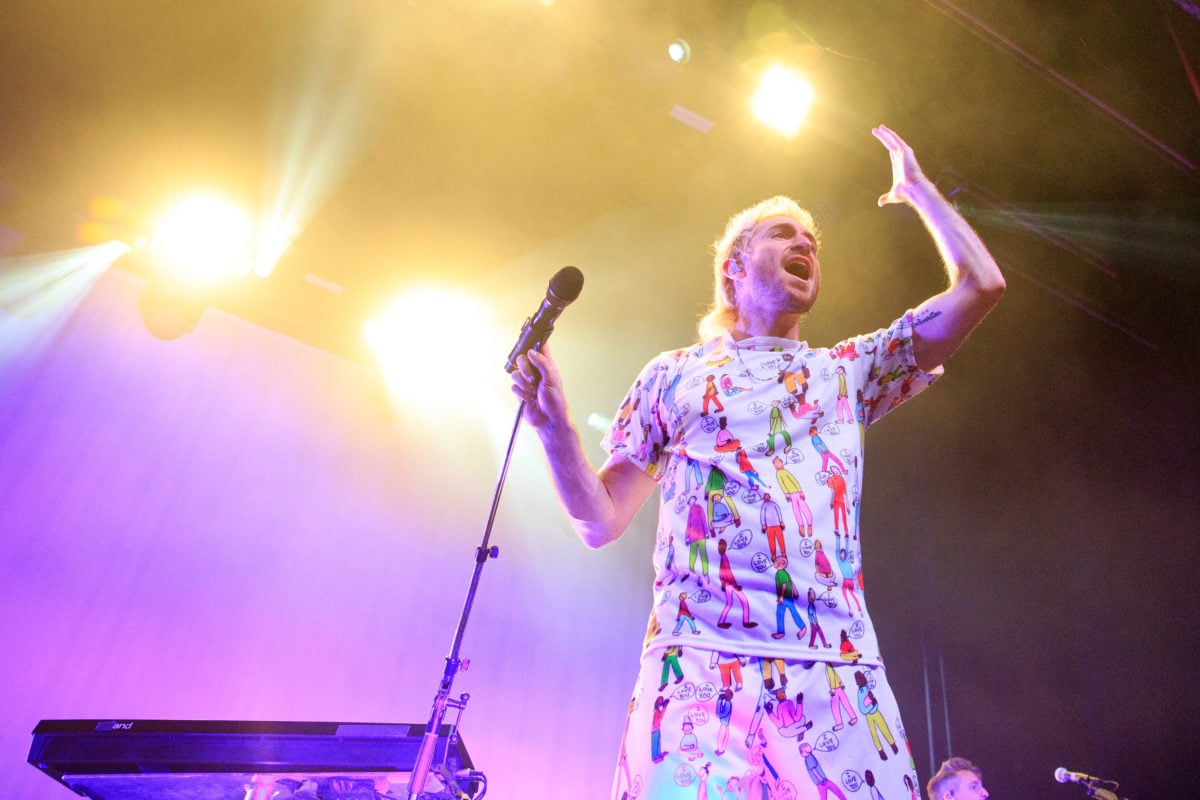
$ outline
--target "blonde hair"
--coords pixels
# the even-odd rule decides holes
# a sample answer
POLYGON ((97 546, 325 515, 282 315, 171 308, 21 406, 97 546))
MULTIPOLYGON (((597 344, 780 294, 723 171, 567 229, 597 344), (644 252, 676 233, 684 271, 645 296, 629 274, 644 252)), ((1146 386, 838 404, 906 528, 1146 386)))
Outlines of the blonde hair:
POLYGON ((778 216, 787 216, 797 220, 817 238, 818 234, 812 215, 791 198, 780 195, 769 198, 733 215, 729 220, 723 234, 712 246, 714 257, 714 295, 712 304, 703 318, 699 321, 698 330, 700 341, 705 341, 733 330, 737 320, 737 309, 734 294, 734 282, 724 272, 724 264, 732 258, 736 260, 745 254, 755 226, 765 219, 778 216))
POLYGON ((958 757, 951 757, 942 763, 938 771, 930 779, 927 785, 927 790, 930 800, 937 800, 942 792, 950 788, 950 784, 959 777, 958 773, 965 771, 970 772, 978 779, 982 780, 981 770, 966 758, 958 757))

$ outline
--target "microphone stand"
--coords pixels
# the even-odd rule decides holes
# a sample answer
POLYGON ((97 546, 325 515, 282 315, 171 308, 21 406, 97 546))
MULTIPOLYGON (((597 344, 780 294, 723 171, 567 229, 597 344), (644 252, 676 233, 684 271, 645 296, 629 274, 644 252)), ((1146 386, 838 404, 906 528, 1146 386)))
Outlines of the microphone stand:
MULTIPOLYGON (((1126 798, 1119 798, 1116 793, 1105 788, 1100 787, 1089 781, 1085 784, 1087 787, 1087 796, 1096 800, 1129 800, 1126 798)), ((1112 787, 1116 788, 1116 784, 1111 782, 1105 781, 1107 783, 1111 783, 1112 787)))
MULTIPOLYGON (((1113 790, 1119 788, 1119 784, 1115 781, 1087 776, 1081 776, 1081 778, 1075 781, 1086 788, 1086 796, 1095 800, 1128 800, 1128 798, 1121 798, 1113 790)), ((1067 782, 1061 778, 1059 782, 1067 782)))
MULTIPOLYGON (((460 715, 468 697, 465 693, 457 702, 449 698, 454 678, 460 668, 465 668, 459 657, 461 643, 485 563, 499 555, 499 548, 489 544, 501 495, 506 479, 526 403, 522 401, 518 409, 500 472, 481 542, 475 553, 475 565, 465 601, 446 662, 443 675, 434 700, 431 714, 418 751, 409 785, 408 800, 430 800, 451 796, 444 793, 433 795, 425 793, 424 788, 432 767, 440 729, 448 707, 457 708, 460 715)), ((442 769, 445 782, 454 783, 453 775, 442 769)), ((458 789, 454 785, 446 789, 458 789)))

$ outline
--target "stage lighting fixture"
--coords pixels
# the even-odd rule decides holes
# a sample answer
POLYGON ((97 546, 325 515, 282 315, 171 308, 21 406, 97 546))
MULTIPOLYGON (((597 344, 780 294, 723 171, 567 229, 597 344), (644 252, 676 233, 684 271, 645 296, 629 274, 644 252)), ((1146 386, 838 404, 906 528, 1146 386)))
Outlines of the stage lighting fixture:
POLYGON ((138 310, 148 331, 157 338, 165 340, 172 340, 192 331, 198 322, 206 304, 188 291, 166 285, 152 280, 147 285, 138 304, 138 310))
POLYGON ((668 55, 673 62, 681 64, 687 62, 690 58, 691 54, 691 50, 687 41, 683 39, 676 39, 669 44, 667 49, 668 55))
POLYGON ((251 270, 254 247, 254 226, 248 212, 230 200, 206 193, 197 193, 182 198, 164 214, 147 246, 146 259, 158 270, 180 282, 195 286, 211 286, 242 277, 251 270))
POLYGON ((794 136, 802 126, 814 98, 814 91, 810 83, 798 73, 784 66, 776 65, 766 70, 751 101, 751 107, 756 117, 768 127, 788 137, 794 136))
POLYGON ((88 199, 85 209, 79 216, 76 228, 76 237, 81 244, 89 246, 103 245, 115 240, 127 243, 132 250, 144 245, 146 236, 145 224, 138 220, 135 212, 123 199, 112 196, 94 196, 88 199))

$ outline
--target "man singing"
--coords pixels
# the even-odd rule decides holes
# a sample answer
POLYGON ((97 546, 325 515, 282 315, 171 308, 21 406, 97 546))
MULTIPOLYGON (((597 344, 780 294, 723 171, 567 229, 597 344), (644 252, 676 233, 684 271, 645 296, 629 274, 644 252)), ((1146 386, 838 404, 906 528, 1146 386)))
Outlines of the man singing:
POLYGON ((733 216, 714 248, 714 304, 699 326, 700 343, 658 355, 642 370, 623 405, 637 409, 632 419, 618 419, 603 444, 610 456, 597 471, 590 465, 569 414, 560 374, 548 352, 531 351, 517 359, 512 391, 525 402, 524 419, 539 435, 560 500, 578 535, 588 547, 600 547, 620 537, 643 502, 661 484, 654 601, 624 745, 627 761, 613 787, 614 800, 637 794, 644 800, 693 800, 709 775, 719 784, 764 785, 771 796, 815 798, 857 790, 866 770, 884 797, 898 796, 917 782, 875 634, 865 602, 847 585, 840 594, 818 574, 821 552, 836 552, 862 594, 858 501, 862 484, 864 431, 939 377, 944 363, 1001 298, 1006 282, 981 240, 921 170, 911 149, 898 135, 881 125, 872 132, 891 154, 892 186, 878 204, 908 204, 923 222, 944 261, 949 287, 873 333, 853 337, 828 348, 812 347, 800 337, 800 321, 818 299, 822 279, 816 227, 810 214, 788 197, 773 197, 733 216), (720 625, 725 600, 694 565, 677 583, 667 566, 668 545, 685 546, 698 536, 714 539, 749 604, 749 625, 720 625), (835 631, 857 656, 850 664, 839 650, 812 647, 803 625, 778 637, 785 599, 777 590, 772 554, 785 552, 794 597, 816 597, 823 625, 835 631), (744 679, 718 724, 717 697, 661 685, 662 653, 672 646, 692 688, 721 678, 711 665, 713 652, 738 655, 747 665, 744 679), (792 737, 761 721, 777 686, 802 697, 812 728, 792 737), (824 498, 782 522, 784 542, 771 542, 757 523, 767 495, 824 498), (717 490, 749 522, 697 530, 690 507, 712 503, 717 490), (857 686, 875 725, 860 724, 866 711, 842 727, 838 698, 831 697, 829 671, 840 685, 857 686), (659 758, 658 736, 674 742, 691 736, 712 761, 703 772, 677 748, 659 758), (734 382, 743 390, 725 398, 717 420, 710 385, 734 382), (677 621, 682 593, 687 595, 688 629, 684 637, 677 621), (736 457, 717 445, 733 437, 741 443, 736 457), (729 747, 715 747, 727 719, 729 747), (857 397, 854 419, 848 418, 847 397, 857 397), (690 478, 698 470, 707 476, 704 485, 690 478))

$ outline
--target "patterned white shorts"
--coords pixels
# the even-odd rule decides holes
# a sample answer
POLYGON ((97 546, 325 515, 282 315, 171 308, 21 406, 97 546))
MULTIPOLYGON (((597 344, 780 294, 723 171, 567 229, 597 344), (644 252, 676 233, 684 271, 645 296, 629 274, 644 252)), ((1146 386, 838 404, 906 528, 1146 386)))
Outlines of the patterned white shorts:
POLYGON ((612 795, 613 800, 830 800, 848 800, 881 796, 887 800, 919 800, 916 771, 896 704, 882 667, 725 654, 683 645, 644 653, 623 740, 612 795))

